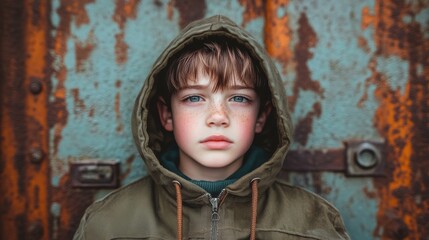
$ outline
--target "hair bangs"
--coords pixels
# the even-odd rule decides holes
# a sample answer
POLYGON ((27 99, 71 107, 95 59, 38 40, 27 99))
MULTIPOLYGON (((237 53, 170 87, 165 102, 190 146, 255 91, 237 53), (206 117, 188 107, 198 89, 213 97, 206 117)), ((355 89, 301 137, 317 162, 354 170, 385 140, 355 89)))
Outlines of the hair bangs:
POLYGON ((245 51, 236 46, 220 42, 210 42, 194 48, 184 54, 173 62, 168 72, 168 91, 172 94, 185 87, 191 83, 196 81, 200 74, 206 74, 213 83, 214 91, 222 90, 228 87, 240 84, 250 87, 257 88, 261 85, 261 80, 255 69, 251 56, 245 51))

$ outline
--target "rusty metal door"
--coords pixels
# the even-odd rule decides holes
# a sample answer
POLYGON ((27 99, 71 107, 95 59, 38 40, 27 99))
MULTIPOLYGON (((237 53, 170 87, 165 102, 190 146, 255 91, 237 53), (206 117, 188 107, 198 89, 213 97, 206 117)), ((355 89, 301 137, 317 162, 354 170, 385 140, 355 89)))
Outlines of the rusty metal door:
POLYGON ((143 163, 134 146, 129 123, 135 97, 154 60, 171 39, 190 21, 216 14, 223 14, 242 25, 264 45, 282 73, 295 124, 295 140, 280 175, 291 182, 321 194, 340 210, 352 239, 429 239, 429 168, 428 164, 429 148, 429 2, 422 0, 397 1, 367 0, 352 1, 232 0, 228 1, 176 0, 50 0, 4 0, 0 2, 1 25, 0 50, 1 148, 0 171, 0 239, 71 239, 85 208, 92 202, 115 188, 128 183, 146 174, 143 163))

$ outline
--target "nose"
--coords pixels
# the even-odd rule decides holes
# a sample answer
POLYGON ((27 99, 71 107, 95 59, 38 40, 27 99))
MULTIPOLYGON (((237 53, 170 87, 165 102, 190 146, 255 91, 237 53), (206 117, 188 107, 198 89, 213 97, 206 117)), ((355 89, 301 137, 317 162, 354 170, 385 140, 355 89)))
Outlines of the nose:
POLYGON ((211 104, 209 111, 209 114, 207 118, 207 125, 210 126, 225 127, 229 126, 230 122, 229 115, 228 117, 227 107, 223 104, 211 104))

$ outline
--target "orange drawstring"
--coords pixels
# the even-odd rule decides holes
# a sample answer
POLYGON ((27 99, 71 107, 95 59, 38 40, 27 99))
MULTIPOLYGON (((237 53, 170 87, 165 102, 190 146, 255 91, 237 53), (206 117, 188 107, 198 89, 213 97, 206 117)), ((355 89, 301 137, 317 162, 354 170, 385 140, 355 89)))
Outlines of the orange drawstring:
POLYGON ((255 240, 256 238, 256 226, 257 214, 258 196, 258 190, 257 186, 258 182, 260 179, 258 178, 254 178, 256 179, 252 179, 251 183, 252 197, 252 204, 251 223, 250 236, 250 240, 255 240))
POLYGON ((182 202, 181 187, 181 183, 175 180, 173 182, 174 186, 175 184, 176 193, 177 211, 177 238, 178 240, 182 240, 182 228, 183 224, 182 213, 182 202))

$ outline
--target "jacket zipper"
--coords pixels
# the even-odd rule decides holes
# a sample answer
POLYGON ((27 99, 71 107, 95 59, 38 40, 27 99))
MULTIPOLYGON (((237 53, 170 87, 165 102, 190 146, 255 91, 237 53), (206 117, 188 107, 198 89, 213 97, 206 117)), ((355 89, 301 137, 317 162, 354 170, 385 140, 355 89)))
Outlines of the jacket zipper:
POLYGON ((224 194, 223 194, 225 189, 223 189, 217 198, 212 198, 210 194, 207 196, 209 196, 209 200, 211 204, 212 208, 211 221, 211 240, 217 240, 218 229, 217 228, 218 222, 220 219, 218 212, 220 201, 224 194))

